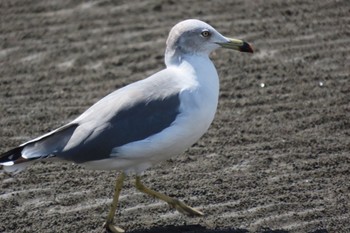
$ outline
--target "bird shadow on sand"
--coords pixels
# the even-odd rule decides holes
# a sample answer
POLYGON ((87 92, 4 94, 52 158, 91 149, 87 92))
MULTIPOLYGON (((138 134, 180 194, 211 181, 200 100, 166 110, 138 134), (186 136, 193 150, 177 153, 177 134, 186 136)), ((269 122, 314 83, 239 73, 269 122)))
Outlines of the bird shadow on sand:
MULTIPOLYGON (((155 227, 148 229, 137 230, 131 231, 127 231, 127 233, 180 233, 251 233, 247 229, 237 228, 215 229, 217 230, 211 229, 207 229, 206 227, 199 225, 192 225, 176 226, 168 225, 170 226, 155 227)), ((283 230, 274 230, 267 228, 265 228, 255 232, 262 233, 289 233, 289 231, 283 230)))

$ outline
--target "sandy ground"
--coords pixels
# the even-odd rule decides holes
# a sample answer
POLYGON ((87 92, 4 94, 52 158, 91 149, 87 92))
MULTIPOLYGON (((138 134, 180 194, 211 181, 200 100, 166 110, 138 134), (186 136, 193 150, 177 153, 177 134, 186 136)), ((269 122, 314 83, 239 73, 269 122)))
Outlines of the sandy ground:
MULTIPOLYGON (((325 0, 315 1, 288 0, 250 1, 187 1, 183 0, 119 1, 47 1, 1 0, 0 8, 0 151, 4 152, 10 148, 49 131, 71 120, 99 99, 116 89, 134 81, 139 80, 163 68, 163 55, 167 34, 172 26, 183 19, 198 18, 207 21, 225 35, 244 39, 253 43, 256 51, 254 55, 221 50, 211 55, 221 78, 220 105, 214 122, 206 135, 184 154, 150 169, 143 176, 144 182, 152 188, 178 198, 203 211, 206 215, 201 218, 190 218, 179 214, 162 203, 137 192, 133 185, 133 177, 127 178, 116 217, 119 226, 130 232, 311 232, 350 232, 350 154, 350 76, 350 2, 325 0)), ((100 232, 111 201, 116 172, 92 171, 73 164, 39 162, 20 174, 10 175, 0 171, 0 232, 100 232)))

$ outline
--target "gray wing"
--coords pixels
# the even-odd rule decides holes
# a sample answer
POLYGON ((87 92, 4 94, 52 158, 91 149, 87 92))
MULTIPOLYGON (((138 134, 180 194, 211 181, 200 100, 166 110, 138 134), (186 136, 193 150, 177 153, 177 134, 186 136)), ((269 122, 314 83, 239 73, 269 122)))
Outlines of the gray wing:
MULTIPOLYGON (((99 112, 99 105, 91 109, 87 117, 79 121, 71 123, 42 136, 23 144, 18 147, 0 155, 0 164, 4 165, 10 163, 15 164, 19 164, 33 160, 45 158, 54 156, 63 159, 81 163, 94 160, 106 159, 110 156, 112 149, 126 144, 132 142, 145 139, 150 136, 160 132, 171 125, 179 113, 180 100, 179 99, 179 94, 174 94, 164 98, 148 100, 142 98, 129 104, 119 108, 118 111, 113 111, 113 106, 106 105, 103 101, 100 105, 108 110, 99 112)), ((120 104, 118 95, 113 98, 116 105, 120 104)), ((113 100, 108 102, 113 105, 113 100)))
POLYGON ((180 100, 181 84, 174 73, 168 70, 163 70, 147 79, 131 84, 112 93, 102 99, 92 106, 75 120, 68 124, 44 135, 27 142, 1 155, 0 156, 0 164, 8 166, 15 164, 20 164, 37 159, 45 158, 54 156, 60 158, 80 163, 88 161, 105 159, 109 157, 113 148, 117 148, 128 143, 145 139, 150 136, 160 132, 172 124, 180 112, 180 100))
POLYGON ((180 112, 180 95, 182 84, 174 73, 168 70, 163 70, 148 78, 129 85, 116 91, 105 97, 91 107, 73 122, 79 125, 63 150, 56 154, 57 157, 79 163, 95 160, 101 160, 109 157, 113 148, 119 147, 128 143, 145 139, 152 135, 156 134, 168 127, 173 123, 180 112))
MULTIPOLYGON (((146 99, 141 99, 129 105, 123 107, 113 114, 108 114, 107 119, 101 119, 97 110, 95 113, 96 119, 92 121, 93 116, 89 116, 89 121, 82 121, 73 136, 72 141, 78 141, 78 143, 73 143, 71 147, 68 142, 67 148, 56 154, 57 157, 79 163, 95 160, 105 159, 109 157, 113 148, 121 146, 131 142, 145 139, 150 136, 160 132, 171 125, 175 120, 179 112, 180 101, 178 93, 162 98, 154 99, 150 100, 146 99)), ((110 106, 104 106, 107 108, 110 106)))

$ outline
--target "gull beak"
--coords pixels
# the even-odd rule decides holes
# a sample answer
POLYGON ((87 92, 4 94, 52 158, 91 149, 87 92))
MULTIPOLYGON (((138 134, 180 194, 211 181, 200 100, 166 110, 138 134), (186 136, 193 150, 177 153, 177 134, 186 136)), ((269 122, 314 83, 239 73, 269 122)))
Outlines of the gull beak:
POLYGON ((225 42, 217 42, 217 44, 224 48, 226 48, 240 51, 241 52, 246 52, 253 53, 253 51, 252 46, 248 43, 242 40, 230 38, 225 38, 228 40, 225 42))

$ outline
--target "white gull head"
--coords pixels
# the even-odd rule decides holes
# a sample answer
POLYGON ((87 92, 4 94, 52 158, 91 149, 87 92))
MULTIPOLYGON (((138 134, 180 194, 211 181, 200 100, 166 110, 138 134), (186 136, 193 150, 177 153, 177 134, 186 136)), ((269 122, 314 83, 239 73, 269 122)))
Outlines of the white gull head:
POLYGON ((241 51, 242 52, 253 52, 251 46, 247 43, 241 40, 234 39, 228 38, 222 35, 211 26, 208 24, 202 21, 194 19, 188 19, 177 24, 172 28, 169 34, 166 44, 165 58, 165 62, 167 66, 177 64, 181 61, 184 55, 191 55, 208 56, 211 52, 220 47, 222 47, 241 51))

